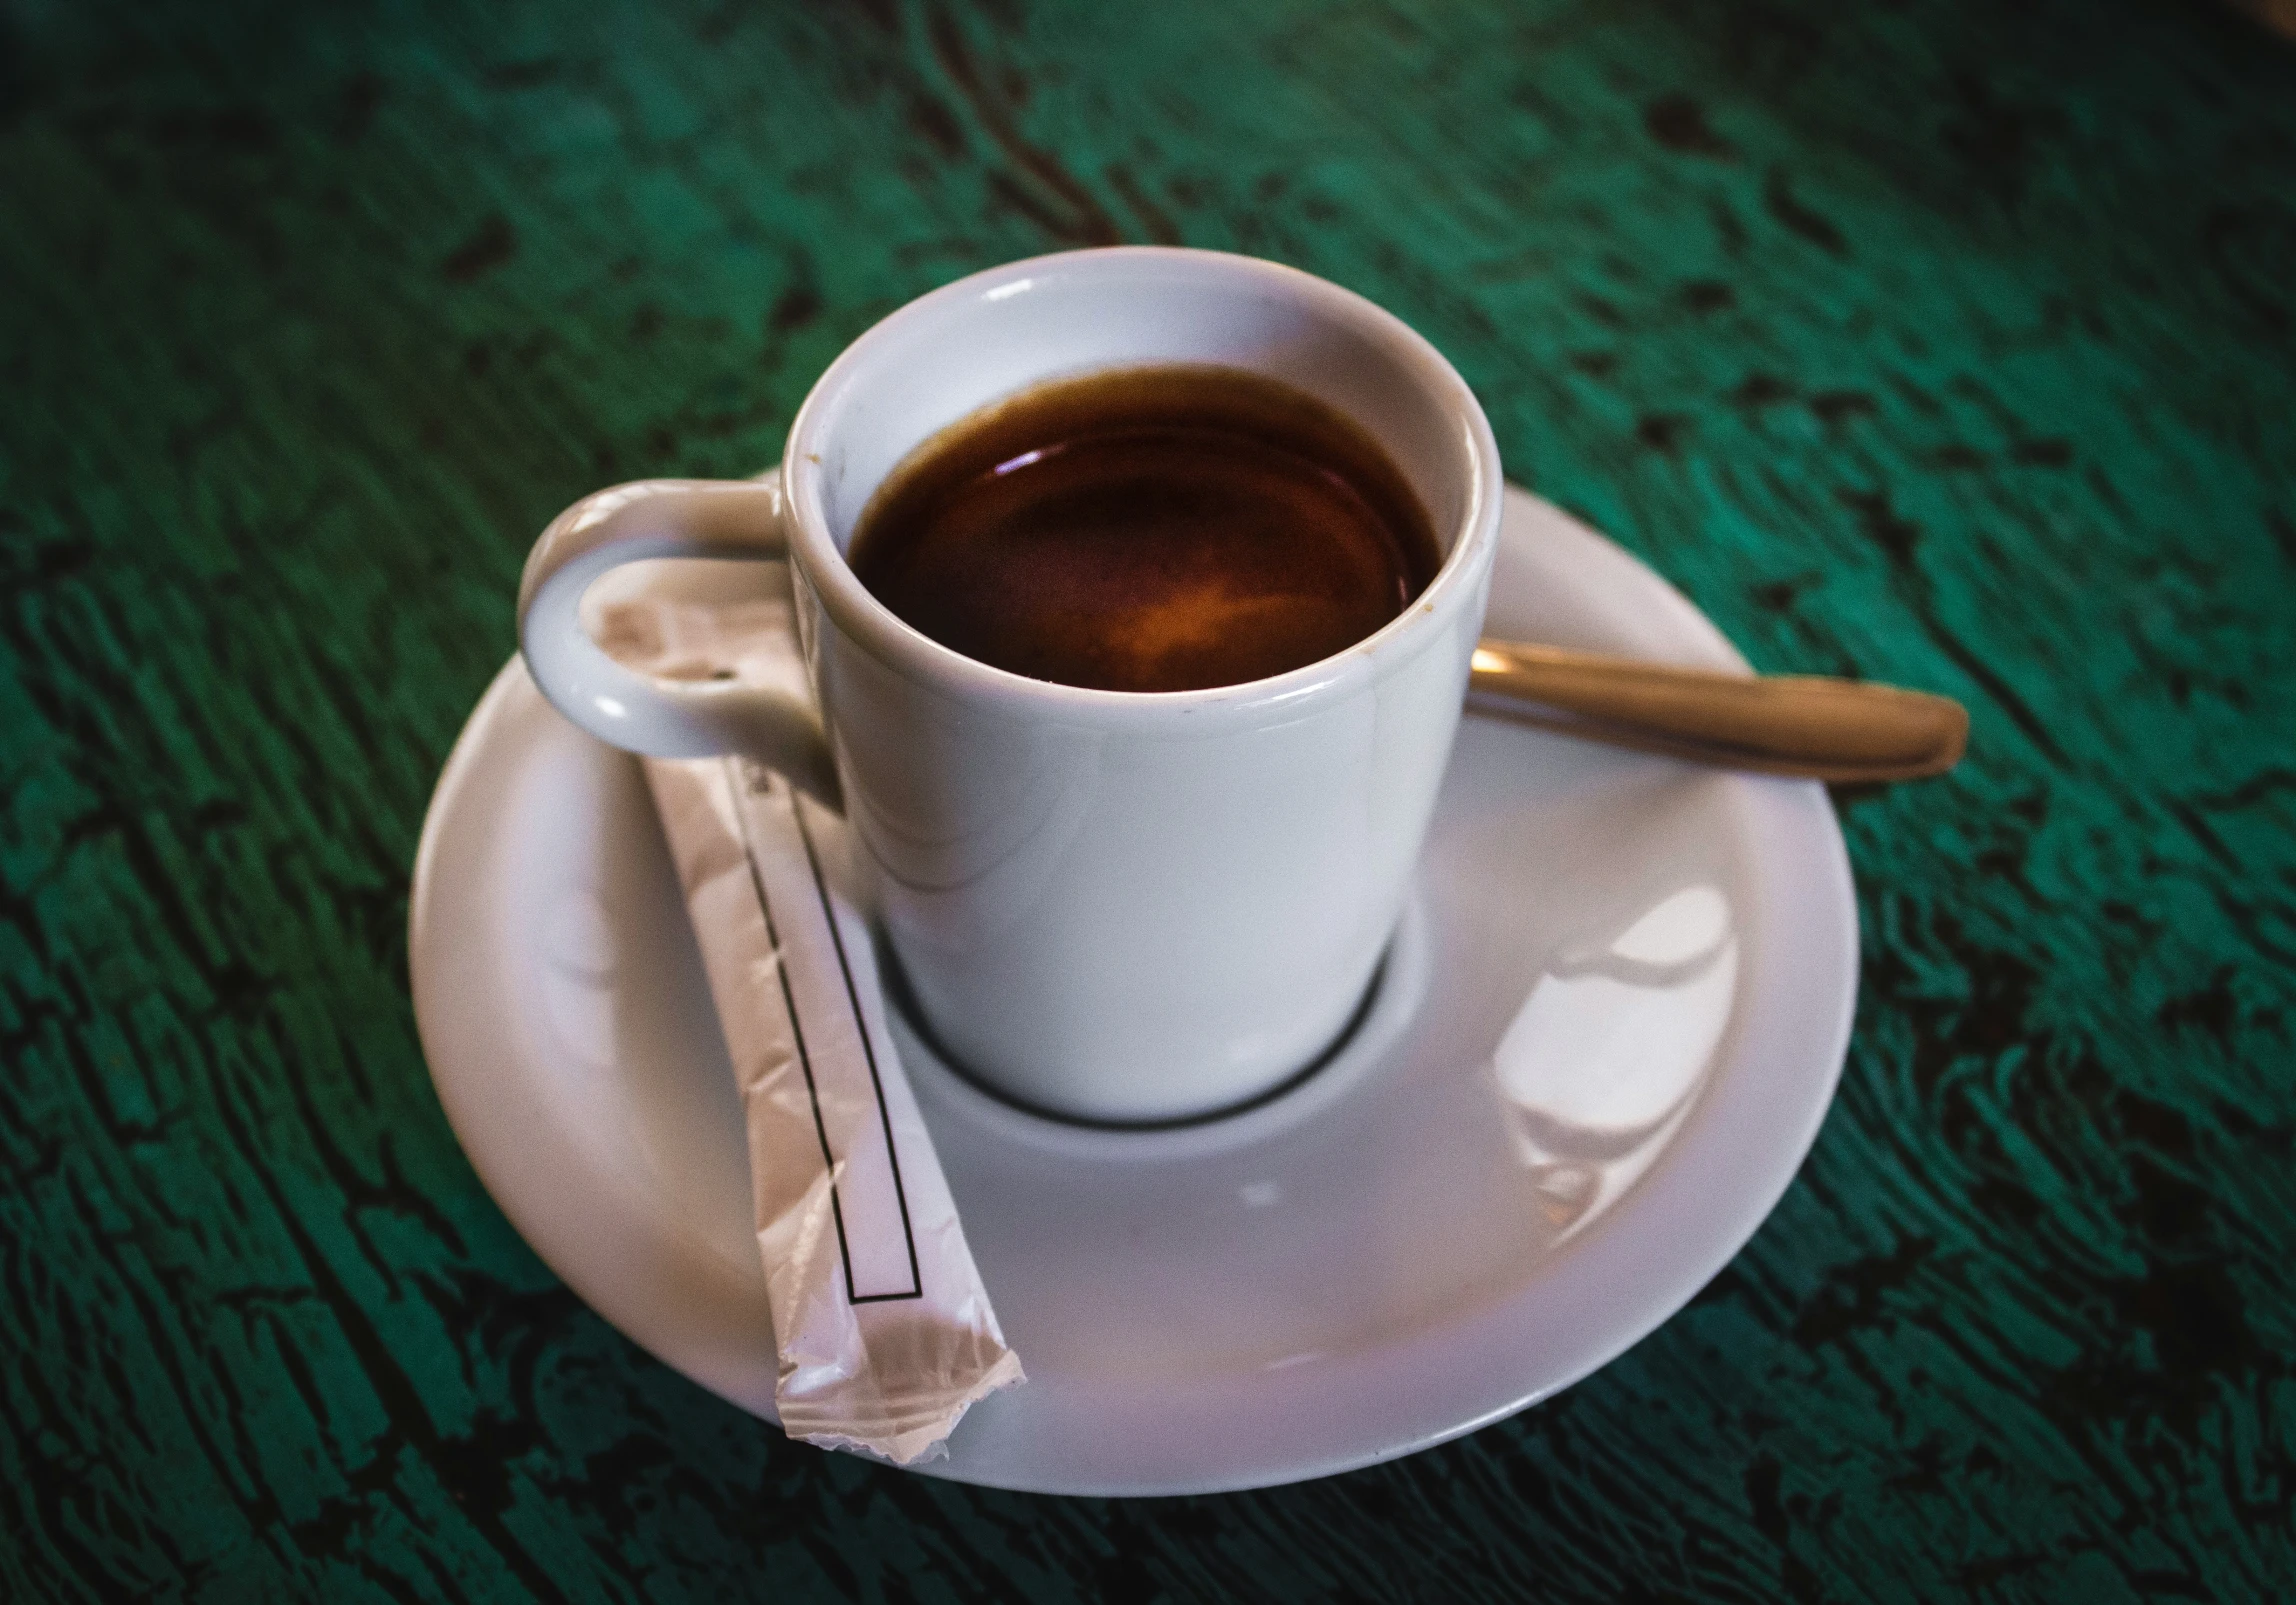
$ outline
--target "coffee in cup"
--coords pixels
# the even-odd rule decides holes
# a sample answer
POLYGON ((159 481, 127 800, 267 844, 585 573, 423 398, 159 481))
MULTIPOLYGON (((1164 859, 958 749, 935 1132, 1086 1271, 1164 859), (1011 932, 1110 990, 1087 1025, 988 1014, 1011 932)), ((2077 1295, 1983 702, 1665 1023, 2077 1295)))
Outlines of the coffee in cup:
POLYGON ((1270 678, 1341 652, 1390 622, 1427 587, 1442 559, 1426 513, 1383 448, 1347 416, 1294 388, 1251 371, 1203 364, 1124 368, 1045 382, 936 433, 898 466, 866 507, 846 557, 860 583, 902 621, 964 656, 1033 679, 1121 692, 1183 692, 1270 678))

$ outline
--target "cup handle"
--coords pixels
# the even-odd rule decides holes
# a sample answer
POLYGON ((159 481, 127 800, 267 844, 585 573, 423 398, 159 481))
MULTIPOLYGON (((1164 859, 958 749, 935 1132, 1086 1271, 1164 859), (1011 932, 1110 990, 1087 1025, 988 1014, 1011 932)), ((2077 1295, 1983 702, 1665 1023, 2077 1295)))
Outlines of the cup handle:
POLYGON ((529 672, 548 701, 578 727, 608 744, 646 756, 684 759, 734 753, 757 760, 834 805, 838 787, 820 714, 811 702, 772 689, 727 681, 673 681, 642 675, 617 663, 593 642, 579 618, 583 594, 608 570, 633 561, 666 558, 779 560, 788 552, 778 472, 748 481, 646 479, 611 487, 582 498, 554 519, 539 538, 524 568, 518 604, 519 641, 529 672))

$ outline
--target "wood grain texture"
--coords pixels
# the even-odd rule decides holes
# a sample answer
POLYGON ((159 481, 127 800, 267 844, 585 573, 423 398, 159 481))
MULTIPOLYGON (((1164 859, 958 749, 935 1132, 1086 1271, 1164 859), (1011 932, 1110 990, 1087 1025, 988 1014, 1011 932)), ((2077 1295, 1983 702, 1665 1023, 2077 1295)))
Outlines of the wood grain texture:
POLYGON ((20 1600, 2272 1600, 2296 1590, 2296 1114, 2296 46, 2205 5, 1760 0, 1356 0, 1106 7, 1046 0, 284 6, 8 2, 0 16, 0 1594, 20 1600), (614 477, 753 471, 828 358, 877 315, 959 272, 1047 247, 1165 239, 1276 256, 1365 291, 1431 335, 1486 399, 1510 471, 1654 561, 1768 669, 1860 675, 1952 693, 1973 709, 1972 755, 1953 779, 1859 803, 1846 817, 1865 918, 1865 992, 1841 1097, 1802 1176, 1753 1245, 1687 1311, 1612 1367, 1529 1414, 1404 1463, 1260 1495, 1137 1503, 1038 1499, 945 1486, 794 1446, 659 1367, 592 1316, 523 1248, 471 1175, 432 1096, 406 1000, 407 875, 428 790, 464 715, 507 652, 518 562, 553 511, 614 477))

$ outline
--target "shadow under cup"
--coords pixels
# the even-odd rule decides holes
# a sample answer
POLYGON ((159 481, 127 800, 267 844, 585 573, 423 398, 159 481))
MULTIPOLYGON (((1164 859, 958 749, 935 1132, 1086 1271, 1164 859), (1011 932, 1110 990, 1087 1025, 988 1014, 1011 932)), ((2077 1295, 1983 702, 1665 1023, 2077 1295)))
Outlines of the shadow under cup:
POLYGON ((1458 374, 1408 326, 1348 291, 1274 264, 1210 253, 1124 247, 1014 263, 929 294, 872 328, 823 375, 793 426, 783 470, 799 632, 890 949, 921 1025, 951 1060, 988 1087, 1037 1111, 1103 1123, 1166 1123, 1254 1102, 1320 1059, 1355 1018, 1398 917, 1455 731, 1489 577, 1502 481, 1487 422, 1458 374), (963 657, 903 624, 861 587, 842 557, 872 493, 910 452, 947 425, 1041 381, 1116 367, 1184 363, 1244 367, 1336 406, 1383 445, 1429 514, 1445 558, 1434 580, 1401 616, 1343 653, 1269 679, 1185 693, 1118 693, 1029 680, 963 657))

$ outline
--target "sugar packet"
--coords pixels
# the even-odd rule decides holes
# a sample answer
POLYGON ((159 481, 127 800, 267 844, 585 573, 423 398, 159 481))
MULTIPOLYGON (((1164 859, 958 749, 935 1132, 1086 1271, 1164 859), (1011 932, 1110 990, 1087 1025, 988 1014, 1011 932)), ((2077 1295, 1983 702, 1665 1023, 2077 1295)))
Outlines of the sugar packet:
MULTIPOLYGON (((778 1351, 777 1410, 789 1435, 910 1465, 945 1452, 944 1441, 973 1402, 1026 1378, 1004 1340, 887 1026, 875 958, 852 879, 848 832, 842 819, 776 773, 739 758, 643 761, 699 942, 745 1111, 757 1231, 778 1351)), ((602 605, 592 619, 600 644, 628 666, 671 677, 787 678, 796 670, 786 593, 724 606, 649 594, 602 605)))

